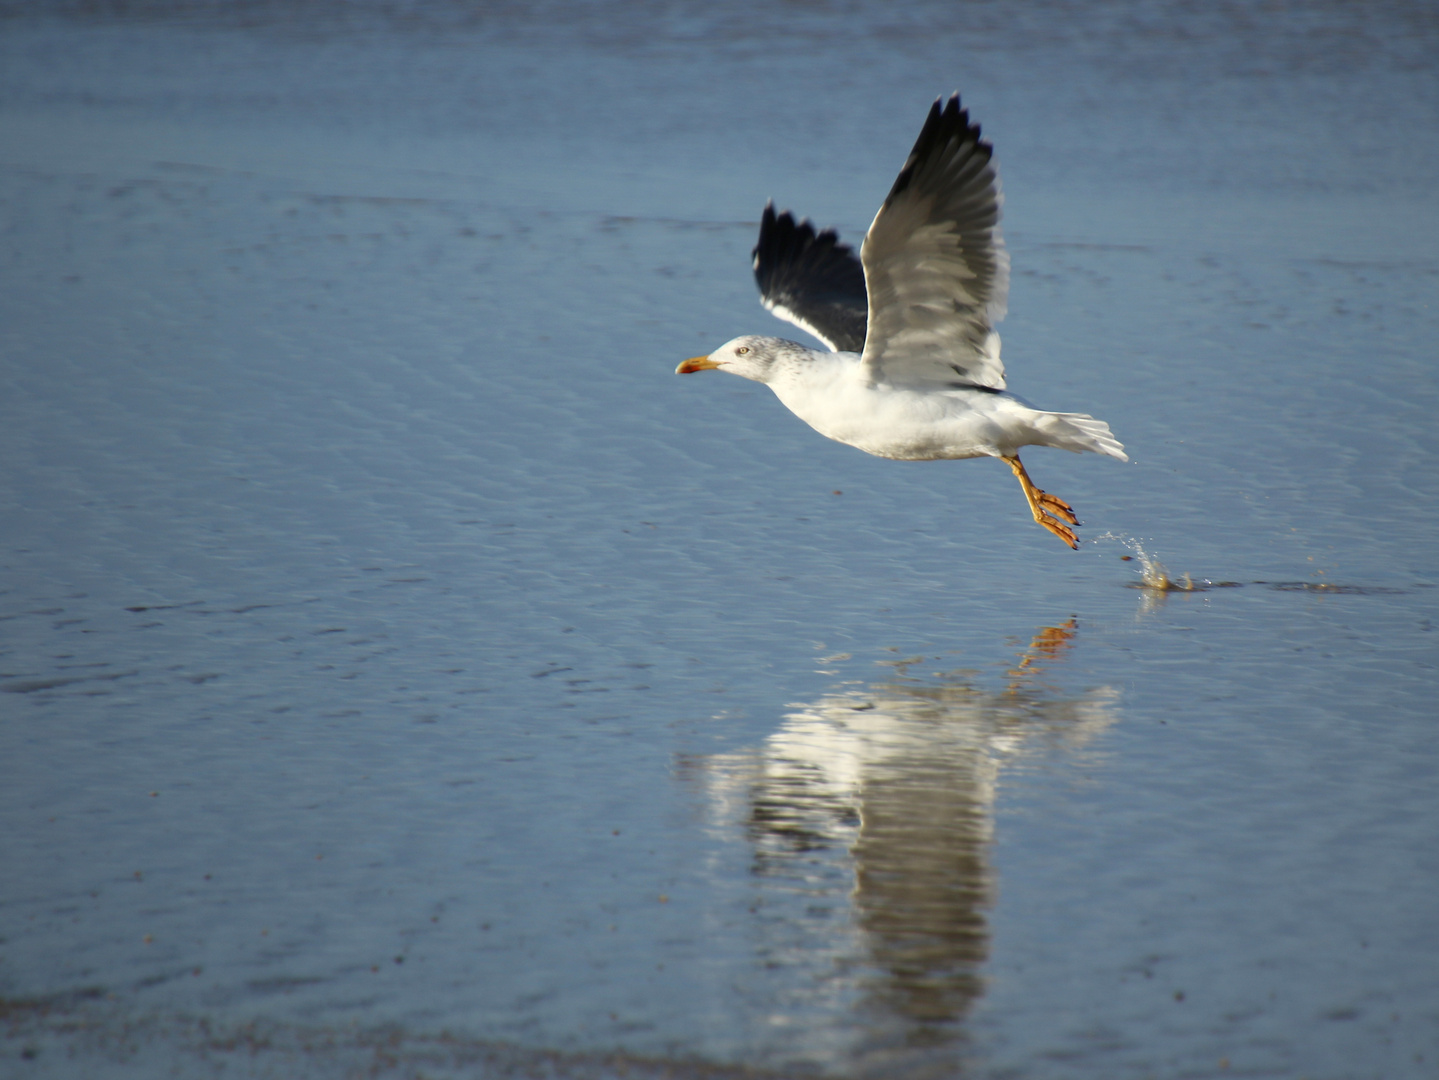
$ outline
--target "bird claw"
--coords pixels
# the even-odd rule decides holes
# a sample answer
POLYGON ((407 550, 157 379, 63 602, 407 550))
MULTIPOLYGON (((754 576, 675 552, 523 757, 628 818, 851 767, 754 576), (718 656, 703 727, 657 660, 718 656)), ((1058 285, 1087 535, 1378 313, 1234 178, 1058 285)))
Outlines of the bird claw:
POLYGON ((1041 506, 1072 525, 1081 525, 1072 508, 1066 501, 1052 494, 1036 489, 1035 493, 1041 506))
POLYGON ((1078 549, 1078 536, 1070 526, 1081 525, 1072 508, 1065 500, 1038 489, 1032 482, 1018 457, 1002 457, 1011 468, 1020 483, 1030 507, 1035 521, 1061 539, 1072 549, 1078 549))
POLYGON ((1049 514, 1040 511, 1035 513, 1034 518, 1036 522, 1054 534, 1066 543, 1072 549, 1078 549, 1078 536, 1070 527, 1049 514))

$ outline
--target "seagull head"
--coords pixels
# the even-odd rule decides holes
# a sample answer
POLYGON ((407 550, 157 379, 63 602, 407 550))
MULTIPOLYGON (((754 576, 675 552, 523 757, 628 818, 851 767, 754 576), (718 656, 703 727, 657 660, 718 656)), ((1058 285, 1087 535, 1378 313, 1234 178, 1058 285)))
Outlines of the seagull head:
POLYGON ((790 356, 799 346, 781 339, 754 335, 746 335, 731 340, 707 356, 693 357, 682 362, 676 369, 677 374, 688 374, 706 370, 716 369, 764 383, 770 382, 778 362, 790 356))

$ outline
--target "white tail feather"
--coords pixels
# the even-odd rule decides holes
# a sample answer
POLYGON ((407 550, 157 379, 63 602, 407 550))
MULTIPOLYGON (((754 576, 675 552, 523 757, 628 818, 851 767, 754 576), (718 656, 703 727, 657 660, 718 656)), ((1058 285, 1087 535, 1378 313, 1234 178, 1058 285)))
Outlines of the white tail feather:
POLYGON ((1094 418, 1086 414, 1064 413, 1040 413, 1034 427, 1045 435, 1045 444, 1078 453, 1093 452, 1103 454, 1125 462, 1129 460, 1122 446, 1113 436, 1106 422, 1094 418))

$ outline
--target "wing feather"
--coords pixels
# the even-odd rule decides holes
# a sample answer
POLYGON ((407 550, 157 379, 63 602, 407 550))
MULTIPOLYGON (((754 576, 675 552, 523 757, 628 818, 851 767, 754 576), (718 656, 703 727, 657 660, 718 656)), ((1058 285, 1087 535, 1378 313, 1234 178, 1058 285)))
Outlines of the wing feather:
POLYGON ((860 249, 869 302, 868 331, 863 357, 872 381, 919 385, 970 386, 998 391, 1006 386, 995 325, 1004 315, 1010 265, 998 227, 1002 198, 990 144, 980 138, 980 125, 971 123, 956 93, 945 104, 937 99, 915 144, 860 249))
POLYGON ((807 219, 797 223, 789 211, 776 215, 772 203, 765 205, 758 242, 753 251, 754 272, 764 306, 775 315, 807 331, 836 351, 860 352, 864 348, 868 306, 864 270, 850 246, 839 243, 835 230, 817 231, 807 219))

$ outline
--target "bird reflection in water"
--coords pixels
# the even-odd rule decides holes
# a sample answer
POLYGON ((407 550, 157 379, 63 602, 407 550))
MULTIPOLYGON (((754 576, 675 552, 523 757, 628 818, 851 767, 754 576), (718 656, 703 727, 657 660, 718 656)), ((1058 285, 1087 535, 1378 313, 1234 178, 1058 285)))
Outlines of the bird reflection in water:
POLYGON ((918 1075, 952 1066, 964 1043, 963 1020, 984 989, 982 968, 990 953, 987 913, 996 895, 990 856, 997 780, 1003 767, 1040 752, 1068 754, 1115 721, 1118 692, 1107 686, 1071 696, 1045 683, 1045 670, 1062 660, 1077 632, 1072 621, 1041 629, 1006 672, 1002 689, 985 688, 975 672, 918 673, 918 660, 896 662, 889 680, 826 695, 812 704, 797 706, 759 750, 690 761, 690 777, 703 780, 714 821, 731 835, 741 829, 752 849, 761 956, 769 969, 792 967, 800 977, 773 1007, 796 1027, 794 1049, 814 1059, 842 1059, 848 1072, 918 1075))

